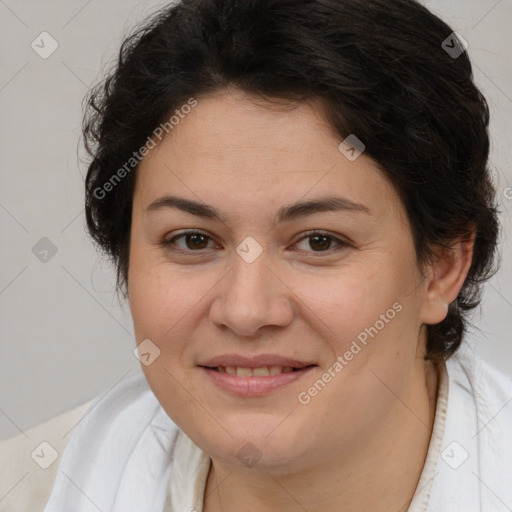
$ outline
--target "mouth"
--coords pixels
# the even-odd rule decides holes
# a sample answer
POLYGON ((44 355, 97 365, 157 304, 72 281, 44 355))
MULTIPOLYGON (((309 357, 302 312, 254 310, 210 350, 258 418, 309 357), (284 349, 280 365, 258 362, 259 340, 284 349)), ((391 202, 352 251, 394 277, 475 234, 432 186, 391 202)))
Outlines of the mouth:
POLYGON ((284 373, 299 372, 318 365, 311 364, 309 365, 299 367, 285 366, 265 366, 253 368, 249 367, 221 366, 212 367, 206 366, 201 366, 204 368, 229 375, 244 378, 256 376, 257 377, 268 377, 282 374, 284 373))
POLYGON ((216 367, 202 366, 198 367, 207 378, 210 384, 214 383, 215 387, 233 396, 246 398, 251 397, 259 397, 270 394, 291 384, 301 379, 319 366, 315 364, 310 364, 299 367, 285 366, 236 367, 234 366, 214 366, 216 367))

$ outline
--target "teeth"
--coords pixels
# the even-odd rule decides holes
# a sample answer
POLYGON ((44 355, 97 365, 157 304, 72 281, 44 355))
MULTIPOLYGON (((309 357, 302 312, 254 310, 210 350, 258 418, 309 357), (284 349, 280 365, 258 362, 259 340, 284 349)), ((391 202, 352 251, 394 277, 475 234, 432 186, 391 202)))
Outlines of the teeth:
POLYGON ((259 376, 263 376, 265 377, 270 376, 277 375, 281 373, 288 373, 293 371, 293 367, 280 367, 276 366, 266 367, 251 368, 239 367, 231 367, 217 367, 217 370, 221 373, 226 373, 230 375, 241 377, 259 376))
POLYGON ((252 374, 252 370, 249 368, 238 367, 236 368, 237 376, 240 377, 250 377, 252 374))
POLYGON ((257 376, 268 376, 270 375, 270 371, 269 368, 265 367, 262 367, 258 368, 254 368, 252 372, 252 375, 257 376))

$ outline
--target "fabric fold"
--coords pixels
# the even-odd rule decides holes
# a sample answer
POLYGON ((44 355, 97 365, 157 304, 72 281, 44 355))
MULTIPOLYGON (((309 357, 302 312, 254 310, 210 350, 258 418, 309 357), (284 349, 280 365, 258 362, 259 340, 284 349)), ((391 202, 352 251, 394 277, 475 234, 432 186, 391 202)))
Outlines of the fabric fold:
POLYGON ((66 510, 77 512, 118 512, 153 512, 160 510, 165 500, 165 491, 170 470, 169 454, 178 428, 164 412, 149 386, 143 374, 139 372, 124 379, 113 388, 99 397, 91 406, 72 433, 61 459, 52 492, 43 512, 62 512, 66 510), (155 426, 164 432, 157 442, 155 426), (149 500, 140 505, 143 498, 149 500))

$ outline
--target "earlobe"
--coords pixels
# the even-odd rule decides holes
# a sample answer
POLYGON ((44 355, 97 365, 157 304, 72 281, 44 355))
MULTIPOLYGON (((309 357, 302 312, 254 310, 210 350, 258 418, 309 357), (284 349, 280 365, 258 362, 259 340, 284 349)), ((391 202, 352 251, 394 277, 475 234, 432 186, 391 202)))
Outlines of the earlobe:
POLYGON ((449 304, 453 302, 457 297, 463 285, 469 271, 472 260, 475 234, 474 229, 469 237, 457 241, 449 247, 438 249, 435 263, 432 265, 428 279, 428 285, 422 310, 422 322, 426 324, 437 324, 444 320, 448 313, 449 304))

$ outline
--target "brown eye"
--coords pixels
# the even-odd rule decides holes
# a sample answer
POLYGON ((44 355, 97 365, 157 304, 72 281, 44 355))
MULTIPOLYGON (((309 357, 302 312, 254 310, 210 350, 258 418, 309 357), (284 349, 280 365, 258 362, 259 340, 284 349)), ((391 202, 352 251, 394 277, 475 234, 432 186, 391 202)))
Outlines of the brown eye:
POLYGON ((310 241, 310 247, 314 249, 318 247, 320 251, 322 251, 330 249, 331 241, 331 237, 325 236, 316 235, 314 236, 309 237, 310 241))
POLYGON ((308 240, 306 247, 299 250, 304 250, 307 252, 327 252, 337 247, 342 248, 348 246, 348 244, 337 238, 327 233, 321 232, 312 232, 303 237, 296 245, 308 240), (335 247, 332 247, 334 241, 335 247), (308 250, 308 248, 313 250, 308 250))
POLYGON ((162 245, 165 247, 171 247, 175 245, 181 250, 186 251, 196 252, 202 250, 207 249, 208 241, 213 241, 210 237, 202 233, 198 232, 191 231, 182 233, 173 237, 169 240, 165 240, 162 245), (183 245, 181 245, 176 243, 176 241, 181 239, 185 240, 183 245))

